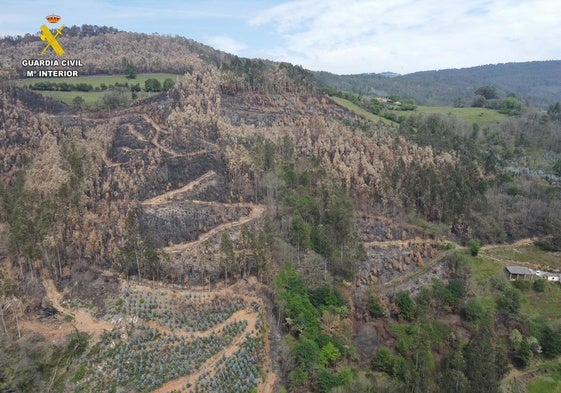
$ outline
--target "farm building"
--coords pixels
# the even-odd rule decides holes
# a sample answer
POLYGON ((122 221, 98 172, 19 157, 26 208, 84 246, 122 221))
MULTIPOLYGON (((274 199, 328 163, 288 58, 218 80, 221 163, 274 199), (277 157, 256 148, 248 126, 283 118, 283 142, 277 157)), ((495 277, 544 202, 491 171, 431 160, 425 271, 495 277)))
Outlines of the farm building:
POLYGON ((560 282, 560 275, 557 273, 553 273, 545 272, 547 273, 543 273, 541 277, 551 282, 560 282))
POLYGON ((521 279, 525 280, 530 279, 528 280, 533 280, 534 275, 533 271, 526 267, 516 266, 506 266, 505 270, 510 280, 516 280, 521 279))

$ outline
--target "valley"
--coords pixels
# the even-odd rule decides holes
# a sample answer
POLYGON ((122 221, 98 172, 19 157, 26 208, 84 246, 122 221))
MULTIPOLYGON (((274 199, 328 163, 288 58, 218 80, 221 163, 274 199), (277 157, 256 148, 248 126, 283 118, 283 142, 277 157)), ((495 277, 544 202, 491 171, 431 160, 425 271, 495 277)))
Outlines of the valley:
MULTIPOLYGON (((549 271, 561 270, 561 125, 553 102, 547 112, 507 96, 485 99, 480 107, 418 107, 401 90, 409 109, 379 106, 372 97, 346 91, 320 90, 312 72, 291 64, 240 58, 179 37, 149 36, 101 29, 96 35, 69 35, 64 47, 79 52, 87 75, 63 83, 93 85, 80 100, 73 100, 82 91, 49 91, 46 95, 66 94, 55 101, 22 86, 22 80, 1 80, 0 94, 0 391, 13 392, 432 392, 532 392, 559 388, 561 345, 561 286, 545 280, 509 281, 503 268, 514 265, 549 271), (124 70, 135 65, 136 78, 126 79, 124 70), (101 57, 109 43, 120 51, 101 57), (132 91, 137 82, 147 91, 132 91), (154 91, 153 78, 162 86, 154 91)), ((33 42, 2 40, 15 48, 0 55, 3 64, 34 52, 33 42)), ((14 78, 19 68, 6 66, 4 72, 14 78)))

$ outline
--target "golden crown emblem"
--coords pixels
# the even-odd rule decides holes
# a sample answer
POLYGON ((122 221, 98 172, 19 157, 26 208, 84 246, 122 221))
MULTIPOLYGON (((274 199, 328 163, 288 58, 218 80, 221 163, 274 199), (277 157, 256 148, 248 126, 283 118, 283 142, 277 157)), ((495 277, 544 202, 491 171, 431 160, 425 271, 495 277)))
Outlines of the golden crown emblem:
POLYGON ((53 14, 46 16, 46 20, 50 23, 56 23, 60 21, 61 17, 57 15, 53 14))

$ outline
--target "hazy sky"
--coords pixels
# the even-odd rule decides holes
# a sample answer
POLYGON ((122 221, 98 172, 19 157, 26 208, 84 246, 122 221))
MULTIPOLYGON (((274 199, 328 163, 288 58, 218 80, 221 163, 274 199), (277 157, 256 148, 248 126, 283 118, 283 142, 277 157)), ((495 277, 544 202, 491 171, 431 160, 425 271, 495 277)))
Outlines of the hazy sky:
POLYGON ((342 74, 391 71, 401 73, 509 62, 561 59, 561 0, 545 0, 334 0, 269 1, 261 0, 214 0, 200 1, 162 0, 158 1, 140 0, 54 0, 48 1, 0 0, 0 36, 30 33, 35 35, 48 14, 55 13, 63 17, 61 22, 69 26, 87 24, 105 25, 128 31, 177 35, 184 36, 240 56, 264 58, 298 64, 313 70, 323 70, 342 74))

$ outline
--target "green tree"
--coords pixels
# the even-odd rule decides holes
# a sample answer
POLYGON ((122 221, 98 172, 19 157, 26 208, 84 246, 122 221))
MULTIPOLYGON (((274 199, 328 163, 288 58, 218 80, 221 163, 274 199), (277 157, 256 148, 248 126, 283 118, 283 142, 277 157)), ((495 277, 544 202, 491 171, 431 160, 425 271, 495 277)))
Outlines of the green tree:
POLYGON ((533 284, 533 289, 537 292, 544 292, 546 287, 546 280, 542 279, 537 279, 533 284))
POLYGON ((291 227, 291 237, 293 241, 297 248, 297 253, 298 261, 300 260, 300 256, 302 249, 307 249, 310 245, 311 226, 298 214, 293 217, 291 227))
POLYGON ((532 354, 528 340, 525 339, 521 341, 519 348, 516 352, 514 356, 514 360, 517 366, 523 368, 524 368, 530 363, 531 355, 532 354))
POLYGON ((234 263, 235 257, 233 245, 231 240, 229 236, 225 231, 222 234, 220 245, 220 250, 221 254, 220 259, 220 264, 224 274, 225 284, 228 287, 228 273, 231 272, 232 266, 234 263))
POLYGON ((499 97, 495 88, 491 86, 484 86, 475 90, 474 94, 477 95, 483 96, 486 100, 496 99, 499 97))
POLYGON ((167 91, 173 87, 174 83, 172 79, 170 78, 166 78, 163 83, 163 90, 166 91, 167 91))
POLYGON ((472 298, 467 301, 464 310, 464 314, 467 321, 472 322, 476 324, 480 324, 486 322, 489 318, 489 313, 481 302, 479 298, 472 298))
POLYGON ((275 279, 276 301, 279 306, 279 311, 286 313, 286 321, 291 330, 298 334, 303 334, 307 337, 312 338, 316 338, 320 332, 319 313, 310 301, 307 289, 303 281, 290 264, 278 274, 275 279))
POLYGON ((502 290, 498 297, 496 302, 499 310, 504 314, 508 316, 513 316, 518 314, 521 308, 522 296, 521 292, 512 286, 508 285, 507 287, 502 290))
POLYGON ((152 236, 149 234, 144 240, 142 246, 142 255, 145 272, 145 276, 151 276, 153 281, 158 280, 160 275, 161 267, 161 253, 156 244, 152 236))
POLYGON ((494 335, 492 330, 488 329, 482 329, 474 334, 464 349, 465 367, 464 372, 469 381, 470 392, 477 393, 498 393, 500 390, 500 384, 502 379, 508 370, 508 360, 504 349, 498 344, 494 342, 494 335))
POLYGON ((547 112, 551 119, 555 121, 561 121, 561 102, 557 102, 554 104, 550 105, 547 112))
POLYGON ((142 243, 140 239, 140 233, 136 210, 130 210, 127 215, 124 234, 124 243, 120 248, 117 257, 118 265, 120 270, 126 272, 127 275, 136 273, 140 282, 143 265, 142 250, 142 243))
POLYGON ((124 70, 124 74, 125 74, 127 79, 135 79, 137 75, 137 70, 135 66, 133 64, 129 63, 125 66, 124 70))
POLYGON ((481 247, 481 245, 477 239, 470 239, 467 244, 469 249, 472 256, 475 257, 477 256, 481 247))
POLYGON ((112 88, 105 91, 102 96, 102 100, 107 109, 116 109, 122 107, 128 106, 130 103, 130 95, 128 89, 121 87, 115 87, 117 88, 112 88))
POLYGON ((341 357, 341 353, 333 343, 330 342, 321 348, 320 355, 320 362, 323 366, 327 366, 336 362, 341 357))
POLYGON ((515 97, 508 97, 504 99, 499 103, 498 111, 505 114, 512 115, 516 115, 521 113, 522 111, 522 103, 515 97))
POLYGON ((396 303, 400 311, 400 314, 405 320, 410 321, 414 320, 416 315, 416 304, 407 292, 402 292, 397 295, 396 303))
POLYGON ((145 91, 148 92, 157 92, 161 91, 162 87, 160 81, 154 78, 150 78, 145 81, 145 91))
POLYGON ((390 349, 384 347, 379 350, 376 354, 374 358, 371 363, 372 370, 384 372, 390 375, 392 375, 394 364, 394 358, 393 354, 390 349))
POLYGON ((542 347, 544 355, 549 358, 553 358, 561 355, 561 328, 554 329, 547 325, 548 324, 543 323, 543 325, 539 327, 538 336, 539 342, 542 347))
POLYGON ((444 393, 448 393, 452 392, 457 393, 469 393, 469 382, 464 372, 466 366, 461 347, 452 349, 452 352, 443 363, 442 368, 442 378, 440 378, 439 387, 439 392, 444 393))
POLYGON ((300 367, 308 373, 312 371, 315 366, 319 363, 321 354, 320 353, 320 349, 318 345, 314 340, 304 337, 300 341, 294 348, 294 353, 296 361, 299 367, 300 367))
POLYGON ((72 105, 75 109, 79 110, 83 109, 83 108, 85 104, 85 100, 80 96, 76 96, 72 101, 72 105))

